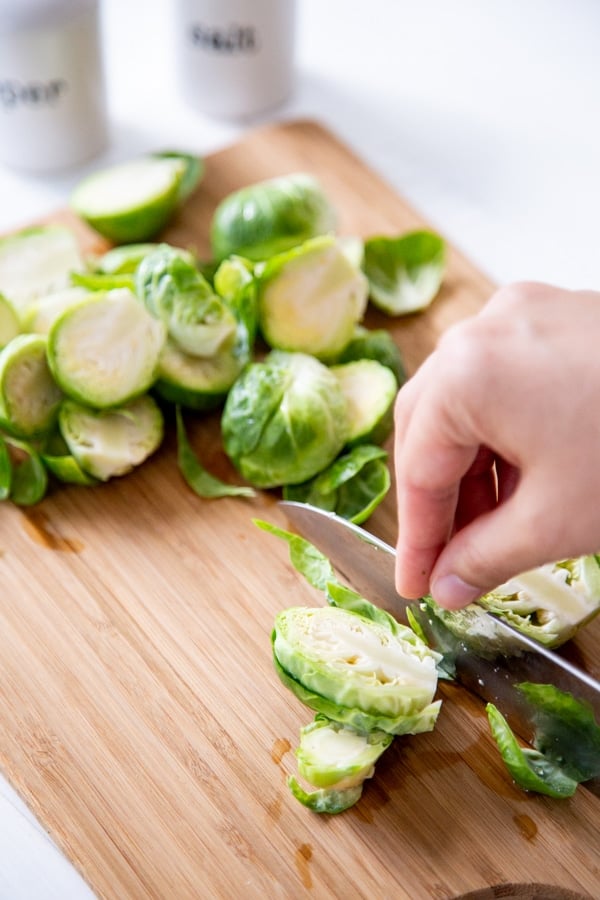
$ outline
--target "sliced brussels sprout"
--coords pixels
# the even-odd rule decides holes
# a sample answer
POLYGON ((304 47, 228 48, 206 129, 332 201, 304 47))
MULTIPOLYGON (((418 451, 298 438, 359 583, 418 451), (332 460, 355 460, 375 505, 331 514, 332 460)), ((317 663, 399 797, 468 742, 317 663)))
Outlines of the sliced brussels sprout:
POLYGON ((295 798, 306 807, 315 813, 338 814, 348 809, 357 803, 362 793, 362 784, 345 789, 321 789, 310 792, 305 791, 294 776, 289 776, 287 780, 288 787, 295 798))
POLYGON ((7 345, 12 339, 18 335, 21 330, 19 319, 11 302, 0 293, 0 349, 7 345))
POLYGON ((322 360, 334 360, 351 339, 356 325, 363 317, 368 299, 368 283, 362 272, 350 263, 334 237, 326 236, 311 239, 299 246, 273 257, 264 264, 258 275, 258 309, 260 329, 267 343, 273 348, 310 354, 322 360))
POLYGON ((23 438, 31 438, 42 434, 50 429, 54 423, 63 394, 55 381, 48 366, 46 352, 47 346, 45 336, 24 334, 14 338, 0 352, 0 424, 13 435, 23 438))
POLYGON ((147 156, 98 171, 87 177, 77 186, 70 199, 71 208, 99 233, 114 243, 141 243, 152 240, 167 223, 180 202, 182 185, 187 173, 187 164, 181 157, 165 158, 147 156))
POLYGON ((47 335, 53 323, 68 309, 78 304, 89 297, 89 291, 82 287, 67 287, 55 292, 50 293, 41 297, 30 304, 23 318, 23 329, 28 332, 47 335))
POLYGON ((163 321, 170 337, 184 353, 200 357, 214 357, 236 331, 238 323, 232 311, 221 297, 217 295, 190 260, 189 254, 163 243, 141 260, 135 275, 136 292, 151 313, 163 321))
POLYGON ((312 237, 331 232, 335 229, 337 216, 334 209, 318 181, 311 175, 304 173, 294 173, 247 186, 230 194, 220 203, 215 211, 211 225, 211 241, 213 256, 219 261, 235 253, 253 260, 262 260, 299 244, 312 237))
POLYGON ((365 522, 387 495, 391 485, 391 477, 386 461, 388 453, 375 445, 361 444, 340 456, 329 466, 312 479, 299 485, 286 485, 283 489, 283 499, 306 503, 332 512, 357 524, 365 522))
POLYGON ((248 342, 234 334, 213 357, 201 357, 183 353, 172 340, 167 339, 158 360, 157 379, 154 385, 154 390, 167 401, 195 410, 208 410, 216 408, 224 402, 229 390, 249 360, 250 354, 248 342))
POLYGON ((68 228, 58 225, 49 225, 24 229, 0 240, 0 290, 12 304, 19 318, 22 318, 31 302, 40 297, 68 286, 71 272, 84 270, 84 263, 74 235, 68 228))
POLYGON ((296 751, 299 774, 310 784, 316 787, 343 790, 361 785, 365 779, 372 777, 376 761, 392 742, 393 736, 379 731, 364 733, 330 720, 325 716, 317 715, 314 721, 300 730, 300 744, 296 751))
MULTIPOLYGON (((322 698, 341 710, 357 710, 381 722, 380 729, 389 733, 406 733, 395 730, 400 720, 419 716, 430 707, 437 685, 436 656, 406 627, 400 626, 396 634, 378 622, 338 607, 305 608, 293 607, 280 612, 276 618, 273 642, 274 656, 283 671, 306 690, 322 698)), ((330 713, 325 709, 318 709, 330 718, 348 724, 355 724, 330 713)))
POLYGON ((361 443, 382 444, 391 433, 393 428, 394 403, 397 391, 397 382, 394 373, 386 366, 374 360, 363 359, 339 365, 332 366, 331 370, 339 380, 349 410, 349 427, 348 446, 354 446, 361 443))
POLYGON ((501 617, 524 633, 549 647, 556 647, 572 637, 579 628, 600 612, 600 564, 597 556, 590 555, 541 566, 511 579, 479 599, 478 603, 486 609, 501 617))
POLYGON ((101 294, 92 294, 81 302, 65 311, 53 324, 48 335, 48 358, 53 375, 65 394, 85 405, 100 408, 118 406, 145 392, 155 380, 159 356, 165 340, 165 330, 163 324, 149 313, 132 293, 125 288, 101 294))
POLYGON ((389 315, 404 315, 421 311, 429 305, 438 293, 443 279, 445 264, 445 244, 441 237, 429 231, 421 230, 408 233, 399 237, 372 237, 365 241, 363 269, 368 278, 370 298, 374 305, 389 315))
POLYGON ((66 399, 61 406, 59 414, 60 431, 73 457, 84 472, 101 481, 106 481, 112 477, 124 475, 145 460, 158 449, 163 437, 164 426, 162 413, 154 400, 147 394, 117 408, 108 410, 95 410, 66 399))
POLYGON ((402 386, 406 379, 406 373, 400 351, 390 332, 384 329, 368 329, 361 325, 357 325, 351 340, 344 348, 334 362, 341 364, 364 359, 373 359, 391 369, 396 378, 398 387, 402 386))
POLYGON ((226 399, 221 423, 225 451, 242 476, 255 487, 273 487, 306 481, 331 463, 346 443, 348 431, 346 404, 338 381, 327 367, 308 354, 271 352, 263 361, 249 364, 231 388, 226 399))

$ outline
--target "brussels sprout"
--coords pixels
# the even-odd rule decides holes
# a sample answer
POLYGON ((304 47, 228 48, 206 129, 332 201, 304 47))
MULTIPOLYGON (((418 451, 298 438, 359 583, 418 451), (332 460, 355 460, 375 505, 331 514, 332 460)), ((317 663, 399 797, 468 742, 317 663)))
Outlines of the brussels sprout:
POLYGON ((11 303, 20 319, 24 315, 30 303, 37 298, 68 286, 71 272, 83 270, 84 264, 74 235, 68 228, 58 225, 50 225, 24 229, 0 240, 0 290, 11 303))
POLYGON ((486 609, 505 619, 508 623, 549 647, 557 647, 574 635, 578 628, 600 612, 600 564, 597 556, 589 555, 542 566, 511 579, 479 599, 478 603, 486 609))
POLYGON ((368 297, 368 285, 363 273, 352 265, 334 237, 325 236, 312 239, 293 249, 273 257, 262 266, 258 275, 258 309, 260 329, 266 341, 271 347, 288 351, 309 353, 322 360, 333 360, 352 338, 355 327, 364 314, 368 297))
POLYGON ((72 455, 84 472, 102 481, 125 474, 148 458, 158 447, 162 441, 164 427, 162 413, 153 399, 147 394, 123 406, 109 410, 93 410, 70 400, 64 401, 59 412, 59 424, 61 433, 72 455))
POLYGON ((300 744, 296 751, 299 774, 314 787, 343 790, 361 785, 365 779, 372 777, 376 761, 392 742, 393 736, 379 731, 364 733, 330 720, 322 715, 317 715, 314 721, 300 730, 300 744))
POLYGON ((414 231, 397 238, 383 237, 369 238, 365 243, 363 269, 368 278, 370 298, 374 305, 389 315, 403 315, 420 311, 429 305, 438 293, 443 278, 445 263, 445 244, 439 236, 428 231, 414 231))
POLYGON ((99 408, 118 406, 145 392, 155 380, 158 359, 164 342, 164 326, 145 310, 137 298, 128 290, 123 289, 92 295, 67 310, 53 323, 48 336, 48 358, 51 370, 58 384, 68 396, 86 405, 99 408))
POLYGON ((390 368, 395 375, 398 387, 402 386, 406 379, 406 373, 400 351, 390 332, 384 329, 369 329, 357 324, 352 338, 335 360, 336 364, 341 364, 364 359, 373 359, 390 368))
POLYGON ((357 524, 364 523, 386 496, 391 484, 391 477, 386 461, 387 453, 377 446, 362 444, 341 455, 329 466, 308 482, 297 485, 286 485, 283 490, 283 499, 306 503, 332 512, 357 524))
POLYGON ((213 357, 218 353, 221 346, 235 333, 237 326, 234 314, 198 271, 185 251, 163 244, 142 258, 135 275, 136 292, 151 313, 164 322, 169 336, 184 353, 200 357, 213 357))
POLYGON ((55 421, 62 394, 53 377, 48 366, 46 354, 46 338, 40 335, 24 334, 14 338, 0 352, 0 424, 13 435, 24 438, 31 438, 42 434, 50 429, 55 421))
POLYGON ((431 728, 439 707, 432 703, 437 683, 436 657, 408 628, 400 626, 396 634, 379 623, 338 607, 309 608, 293 607, 277 614, 273 637, 273 651, 277 669, 282 679, 305 704, 339 722, 367 731, 378 729, 391 734, 417 733, 431 728))
POLYGON ((336 223, 336 214, 318 181, 310 175, 303 173, 296 173, 260 182, 243 188, 229 195, 220 203, 215 211, 211 225, 211 241, 213 256, 219 261, 235 253, 253 260, 262 260, 292 247, 312 237, 333 231, 336 223))
POLYGON ((363 443, 382 444, 392 432, 394 404, 397 391, 397 382, 394 374, 389 368, 374 360, 364 359, 330 367, 339 381, 348 407, 349 423, 348 447, 363 443))
POLYGON ((149 156, 112 166, 88 176, 77 186, 71 197, 70 203, 73 210, 93 228, 114 243, 138 243, 152 240, 167 223, 181 201, 183 183, 188 174, 188 166, 185 159, 179 156, 164 158, 149 156))
POLYGON ((226 399, 222 419, 222 432, 225 451, 243 477, 254 486, 267 488, 306 481, 331 463, 339 453, 346 442, 348 431, 346 404, 338 381, 327 367, 308 354, 273 352, 262 361, 250 364, 233 385, 226 399))

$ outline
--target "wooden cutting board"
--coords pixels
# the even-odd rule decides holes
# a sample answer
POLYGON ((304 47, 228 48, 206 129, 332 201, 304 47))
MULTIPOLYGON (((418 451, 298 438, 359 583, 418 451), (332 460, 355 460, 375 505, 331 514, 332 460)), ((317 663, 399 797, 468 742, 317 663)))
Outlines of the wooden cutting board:
MULTIPOLYGON (((3 504, 0 522, 0 759, 4 772, 100 898, 377 898, 446 900, 474 892, 473 896, 600 897, 600 800, 582 786, 572 800, 560 802, 523 793, 511 783, 490 736, 482 702, 457 686, 443 687, 443 709, 434 733, 398 739, 382 758, 358 805, 339 817, 319 817, 300 806, 286 790, 285 776, 296 769, 293 754, 300 728, 312 715, 280 684, 272 668, 269 637, 275 613, 285 606, 323 602, 289 566, 285 545, 252 525, 254 515, 286 526, 273 491, 249 500, 202 501, 187 489, 177 471, 172 428, 162 449, 135 473, 96 488, 61 488, 28 512, 3 504)), ((208 256, 207 227, 217 200, 237 187, 266 177, 302 170, 315 172, 340 211, 340 231, 351 234, 399 233, 424 224, 422 219, 340 142, 316 123, 298 122, 255 131, 238 144, 208 158, 205 180, 164 237, 208 256)), ((493 290, 489 280, 452 249, 444 289, 426 314, 396 321, 369 312, 368 325, 391 327, 412 372, 449 324, 476 311, 493 290)), ((224 478, 236 478, 219 445, 218 415, 188 420, 193 444, 207 466, 224 478)), ((599 620, 570 652, 592 672, 600 637, 599 620)), ((392 493, 368 525, 391 542, 396 531, 392 493)), ((77 224, 85 248, 102 249, 101 242, 77 224)), ((74 224, 68 212, 52 217, 74 224)))

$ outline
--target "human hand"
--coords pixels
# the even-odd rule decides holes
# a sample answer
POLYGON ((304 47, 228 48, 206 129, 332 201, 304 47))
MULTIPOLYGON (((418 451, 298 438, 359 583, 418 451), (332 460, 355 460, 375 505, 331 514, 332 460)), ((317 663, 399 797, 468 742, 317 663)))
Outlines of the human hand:
POLYGON ((537 283, 519 283, 499 290, 479 314, 449 329, 415 376, 401 390, 397 398, 395 452, 399 530, 397 548, 396 588, 404 597, 415 598, 430 592, 438 603, 448 608, 460 608, 517 574, 544 563, 600 551, 600 491, 597 487, 600 461, 600 292, 568 291, 537 283))

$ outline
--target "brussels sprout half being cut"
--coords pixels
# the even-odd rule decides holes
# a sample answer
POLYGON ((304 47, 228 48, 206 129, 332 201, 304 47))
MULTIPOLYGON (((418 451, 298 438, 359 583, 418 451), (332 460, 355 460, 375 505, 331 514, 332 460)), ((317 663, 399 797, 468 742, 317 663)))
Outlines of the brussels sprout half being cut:
POLYGON ((250 185, 228 195, 217 207, 211 225, 211 242, 214 257, 219 261, 233 254, 238 254, 254 261, 263 260, 299 244, 312 237, 334 231, 336 223, 336 213, 318 181, 308 173, 295 173, 271 179, 250 185))
POLYGON ((393 411, 397 388, 396 378, 391 369, 374 360, 364 359, 330 367, 338 379, 348 407, 349 429, 347 444, 351 446, 364 443, 382 444, 391 433, 393 426, 393 411))
POLYGON ((306 481, 330 464, 340 452, 347 440, 348 426, 346 404, 337 378, 327 367, 311 356, 298 353, 271 352, 263 361, 250 364, 232 386, 225 403, 222 419, 222 432, 225 451, 242 476, 254 486, 267 488, 306 481))
POLYGON ((355 327, 364 315, 368 298, 368 283, 363 273, 351 263, 335 238, 325 236, 312 239, 293 249, 269 259, 258 272, 258 312, 260 329, 266 341, 272 348, 310 354, 324 361, 333 361, 353 337, 355 327))

